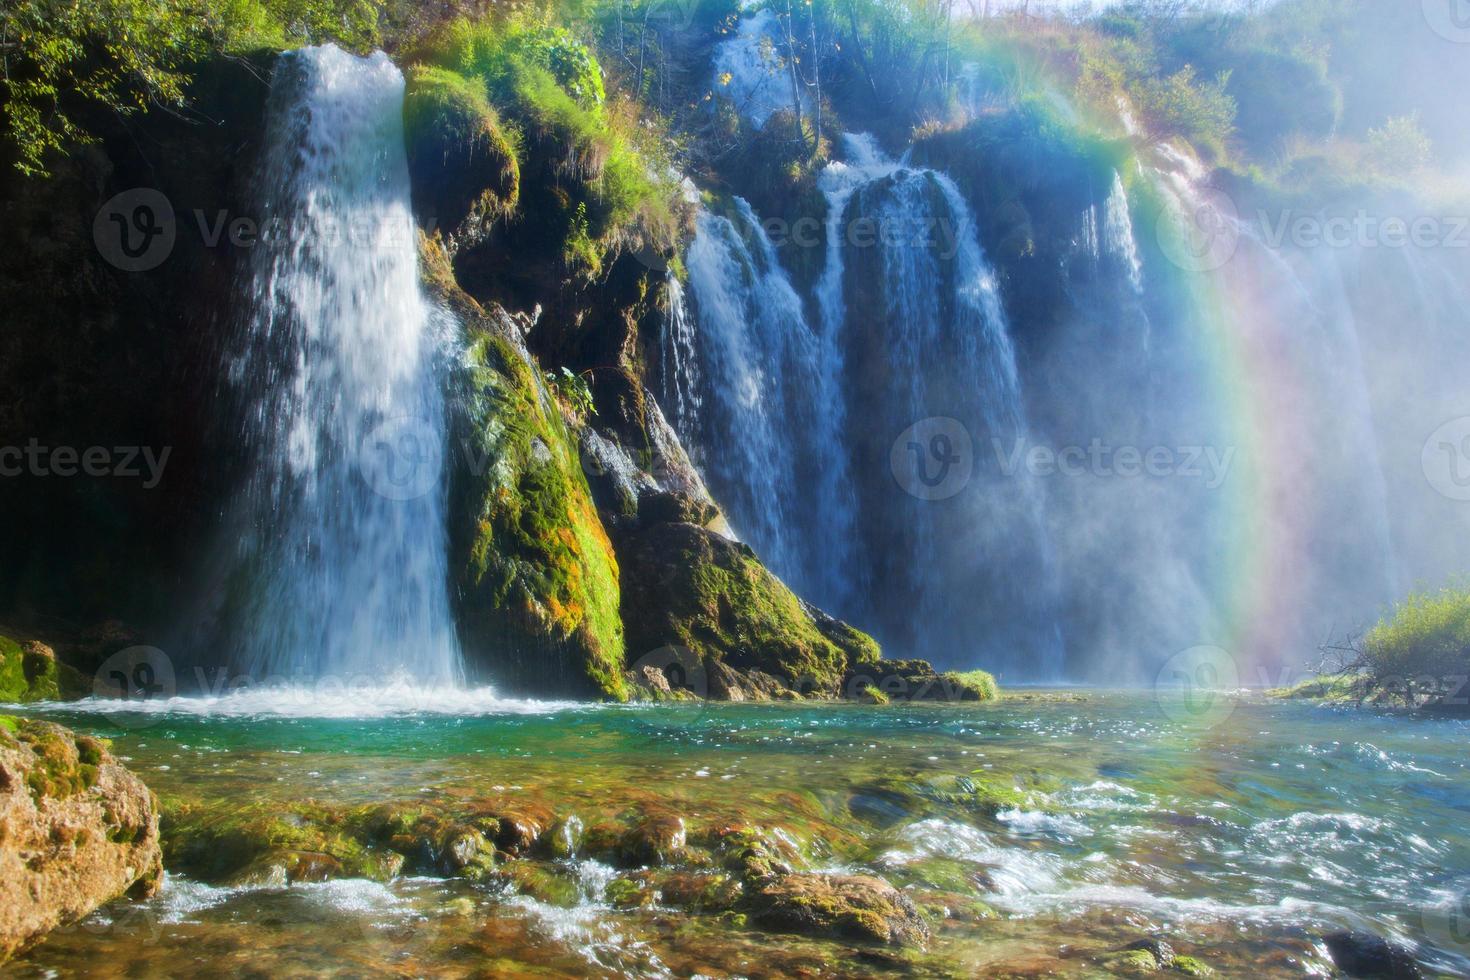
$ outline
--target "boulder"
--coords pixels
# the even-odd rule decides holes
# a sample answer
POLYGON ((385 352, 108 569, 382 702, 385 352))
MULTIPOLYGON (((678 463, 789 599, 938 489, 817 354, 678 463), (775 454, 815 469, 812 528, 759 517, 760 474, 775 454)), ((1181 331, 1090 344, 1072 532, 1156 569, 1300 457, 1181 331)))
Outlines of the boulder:
POLYGON ((84 696, 87 692, 86 680, 73 669, 59 662, 51 648, 36 640, 18 642, 0 635, 0 703, 27 703, 84 696))
POLYGON ((867 657, 876 646, 868 637, 841 647, 819 628, 808 607, 765 567, 747 546, 728 540, 712 530, 687 523, 668 523, 642 528, 618 538, 618 553, 624 576, 622 611, 630 649, 650 652, 672 646, 690 651, 704 663, 709 697, 726 700, 770 699, 774 687, 803 694, 836 695, 853 657, 867 657), (776 685, 750 674, 753 670, 775 681, 776 685))
POLYGON ((1359 931, 1344 931, 1325 935, 1323 939, 1335 966, 1349 977, 1374 978, 1402 978, 1409 980, 1423 975, 1411 952, 1401 945, 1370 933, 1359 931))
POLYGON ((103 904, 124 895, 147 897, 157 892, 163 877, 158 817, 150 790, 110 754, 106 741, 76 734, 49 722, 0 716, 0 962, 43 939, 51 929, 79 920, 103 904))
POLYGON ((751 897, 752 921, 759 926, 777 931, 912 947, 926 947, 930 937, 929 927, 909 898, 882 879, 863 875, 790 874, 762 884, 751 897))
POLYGON ((623 628, 619 615, 619 565, 584 476, 576 436, 521 340, 520 332, 503 309, 484 310, 456 287, 442 250, 425 244, 425 277, 432 290, 460 316, 468 338, 450 396, 449 544, 460 638, 470 671, 506 689, 529 694, 626 699, 623 628))

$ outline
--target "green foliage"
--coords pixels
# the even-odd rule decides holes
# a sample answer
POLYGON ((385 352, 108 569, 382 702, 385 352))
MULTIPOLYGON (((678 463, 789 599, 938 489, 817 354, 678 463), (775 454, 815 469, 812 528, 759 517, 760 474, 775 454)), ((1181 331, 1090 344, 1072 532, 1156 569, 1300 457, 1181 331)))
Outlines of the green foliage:
POLYGON ((1392 616, 1381 622, 1363 638, 1363 662, 1369 673, 1380 683, 1396 681, 1401 685, 1416 678, 1445 679, 1470 674, 1470 588, 1446 588, 1437 592, 1423 592, 1412 595, 1397 606, 1392 616))
POLYGON ((972 691, 977 695, 977 699, 981 701, 991 701, 998 700, 1000 696, 1000 689, 993 675, 983 670, 975 670, 966 672, 953 672, 943 675, 946 680, 972 691))
POLYGON ((560 400, 571 408, 573 412, 578 418, 584 420, 597 414, 591 389, 586 377, 576 373, 564 366, 557 372, 545 372, 545 378, 547 383, 555 392, 560 400))
POLYGON ((1418 113, 1388 119, 1381 127, 1370 130, 1368 134, 1368 159, 1377 172, 1385 176, 1402 175, 1420 170, 1429 164, 1433 154, 1433 146, 1422 127, 1418 113))
POLYGON ((1170 76, 1139 79, 1134 87, 1135 104, 1152 134, 1157 137, 1180 135, 1190 140, 1196 147, 1210 150, 1217 157, 1224 156, 1224 146, 1232 131, 1237 108, 1234 98, 1228 94, 1229 72, 1223 72, 1210 81, 1199 81, 1193 66, 1186 66, 1170 76))
POLYGON ((660 176, 670 169, 657 133, 644 126, 638 108, 626 99, 606 96, 601 67, 592 51, 563 27, 549 25, 534 14, 473 20, 464 18, 448 23, 430 38, 419 57, 483 89, 489 102, 521 128, 529 142, 555 161, 556 177, 571 178, 585 194, 560 216, 565 223, 566 258, 568 266, 594 277, 600 270, 602 253, 619 246, 672 241, 677 225, 671 205, 678 195, 670 179, 660 176))
POLYGON ((16 167, 26 175, 45 175, 47 154, 94 139, 77 120, 78 114, 97 107, 128 115, 152 104, 181 105, 190 63, 207 49, 205 30, 188 0, 94 0, 90 2, 59 2, 55 0, 20 0, 0 6, 0 51, 4 51, 3 74, 6 136, 16 150, 16 167))
POLYGON ((380 4, 369 0, 147 0, 15 0, 0 7, 0 81, 4 87, 5 137, 14 149, 16 167, 25 175, 45 176, 47 157, 96 140, 83 121, 98 109, 128 116, 154 106, 183 107, 194 65, 211 53, 287 47, 331 40, 360 51, 378 44, 380 4))

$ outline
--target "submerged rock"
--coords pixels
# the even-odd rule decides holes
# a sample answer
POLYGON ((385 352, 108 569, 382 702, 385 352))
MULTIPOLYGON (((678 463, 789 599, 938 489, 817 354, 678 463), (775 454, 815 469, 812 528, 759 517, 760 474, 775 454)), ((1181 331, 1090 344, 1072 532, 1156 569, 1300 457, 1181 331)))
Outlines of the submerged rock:
POLYGON ((1376 978, 1416 978, 1423 975, 1410 951, 1399 944, 1370 933, 1358 931, 1342 931, 1324 936, 1323 940, 1336 967, 1349 977, 1376 978))
POLYGON ((773 930, 920 948, 928 944, 930 929, 909 898, 882 879, 864 875, 791 874, 780 877, 761 886, 752 897, 752 922, 773 930))
POLYGON ((163 873, 158 818, 149 789, 110 754, 106 741, 75 734, 53 723, 0 716, 0 962, 42 939, 50 930, 82 918, 104 903, 125 895, 149 897, 160 887, 163 873))

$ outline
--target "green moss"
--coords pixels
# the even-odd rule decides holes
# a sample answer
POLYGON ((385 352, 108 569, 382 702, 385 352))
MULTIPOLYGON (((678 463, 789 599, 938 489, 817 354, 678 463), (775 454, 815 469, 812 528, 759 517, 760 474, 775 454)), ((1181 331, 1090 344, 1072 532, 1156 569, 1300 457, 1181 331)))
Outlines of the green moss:
POLYGON ((944 681, 955 686, 960 691, 959 700, 995 701, 1000 697, 999 687, 993 675, 983 670, 974 670, 966 672, 952 672, 941 675, 944 681))
POLYGON ((26 651, 18 642, 0 635, 0 703, 25 703, 60 700, 64 698, 80 696, 85 690, 85 683, 80 674, 45 653, 26 651))
POLYGON ((0 733, 13 735, 14 733, 18 732, 21 720, 14 716, 0 715, 0 733))
POLYGON ((467 404, 471 422, 468 440, 472 456, 483 461, 482 473, 468 475, 469 485, 459 488, 465 526, 475 528, 459 570, 466 612, 477 630, 502 631, 507 622, 543 639, 560 664, 525 663, 520 666, 526 679, 537 678, 542 689, 559 686, 625 701, 627 693, 622 673, 624 651, 618 562, 591 498, 574 440, 531 364, 503 338, 485 333, 475 340, 467 355, 467 404))
POLYGON ((685 647, 708 664, 717 660, 737 670, 759 670, 803 691, 834 695, 839 689, 849 661, 849 652, 830 640, 806 605, 760 563, 753 551, 705 529, 686 524, 660 524, 638 533, 623 548, 624 561, 630 570, 624 593, 623 614, 629 630, 629 641, 636 650, 649 651, 669 646, 685 647))
POLYGON ((29 748, 35 757, 35 762, 25 776, 26 785, 34 801, 38 803, 44 799, 63 799, 85 791, 96 785, 101 754, 92 752, 90 746, 82 750, 82 743, 93 741, 88 739, 75 740, 67 730, 52 723, 29 719, 12 719, 15 740, 29 748), (83 760, 87 758, 96 759, 92 763, 83 760))
POLYGON ((444 68, 416 64, 407 71, 404 105, 405 136, 412 174, 417 178, 414 189, 415 205, 423 221, 432 221, 440 232, 453 237, 458 244, 475 241, 487 234, 495 223, 514 214, 520 199, 520 153, 516 131, 505 125, 489 102, 483 84, 444 68))
POLYGON ((1141 973, 1154 973, 1159 971, 1160 967, 1153 954, 1146 950, 1141 949, 1125 951, 1107 956, 1104 960, 1104 964, 1110 971, 1129 975, 1141 973))
POLYGON ((1214 974, 1214 970, 1194 957, 1186 956, 1176 956, 1172 964, 1172 969, 1187 976, 1194 977, 1209 977, 1214 974))
POLYGON ((331 859, 334 874, 384 881, 396 875, 404 864, 403 856, 357 836, 340 811, 306 802, 288 806, 277 804, 251 804, 242 807, 230 800, 204 807, 165 801, 161 823, 166 866, 208 881, 220 881, 260 866, 260 861, 290 854, 324 855, 331 859))
POLYGON ((1363 675, 1348 674, 1344 675, 1327 675, 1305 679, 1289 687, 1272 689, 1267 692, 1270 697, 1285 699, 1298 699, 1340 701, 1360 701, 1369 693, 1366 685, 1369 678, 1363 675))

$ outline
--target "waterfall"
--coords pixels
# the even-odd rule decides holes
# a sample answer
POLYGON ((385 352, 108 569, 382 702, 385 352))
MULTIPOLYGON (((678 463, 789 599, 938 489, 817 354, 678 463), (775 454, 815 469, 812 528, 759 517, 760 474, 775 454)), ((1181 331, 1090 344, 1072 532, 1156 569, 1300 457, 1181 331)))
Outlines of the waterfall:
POLYGON ((282 55, 268 108, 267 144, 258 202, 269 229, 253 257, 246 297, 251 314, 230 373, 245 407, 241 433, 255 468, 240 501, 250 528, 241 547, 253 581, 238 659, 251 674, 373 677, 403 673, 416 684, 449 684, 460 679, 459 655, 449 610, 444 510, 445 411, 440 368, 453 325, 430 308, 421 292, 402 125, 403 77, 382 52, 360 59, 328 44, 282 55))
POLYGON ((747 202, 737 197, 732 217, 700 212, 696 236, 686 259, 699 319, 699 374, 711 382, 702 436, 694 442, 717 450, 704 454, 709 477, 715 481, 737 532, 756 547, 778 573, 800 582, 808 565, 797 540, 803 504, 802 475, 809 461, 811 406, 809 399, 819 370, 817 340, 807 324, 801 301, 777 259, 775 250, 747 202))
POLYGON ((737 531, 800 592, 875 632, 897 654, 921 655, 957 665, 989 664, 1032 678, 1060 678, 1064 667, 1055 618, 1055 574, 1039 485, 1025 470, 1003 473, 988 463, 1027 435, 1016 357, 992 272, 981 250, 972 215, 957 188, 945 175, 891 161, 867 135, 846 138, 846 163, 831 163, 818 182, 827 203, 827 252, 812 304, 820 320, 815 330, 756 215, 738 198, 731 218, 702 213, 688 259, 707 418, 697 442, 721 450, 705 455, 710 478, 737 531), (965 479, 953 494, 925 490, 910 471, 931 447, 963 443, 965 479), (853 230, 866 223, 879 231, 872 241, 859 241, 853 230))
POLYGON ((661 396, 675 430, 686 443, 698 432, 700 412, 702 398, 695 340, 695 323, 686 298, 684 285, 671 270, 666 279, 667 298, 666 325, 661 339, 660 362, 660 382, 661 396))
POLYGON ((747 119, 758 129, 762 129, 777 111, 792 110, 795 105, 791 80, 784 65, 783 42, 777 40, 783 32, 774 12, 762 9, 741 18, 736 35, 717 45, 713 56, 714 90, 727 96, 739 114, 747 119))

